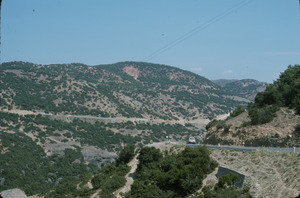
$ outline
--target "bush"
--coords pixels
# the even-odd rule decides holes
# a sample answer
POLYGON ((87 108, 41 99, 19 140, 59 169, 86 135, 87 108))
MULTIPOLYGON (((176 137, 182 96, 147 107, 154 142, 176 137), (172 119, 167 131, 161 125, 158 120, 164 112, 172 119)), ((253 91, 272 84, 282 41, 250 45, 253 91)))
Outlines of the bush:
POLYGON ((134 152, 135 150, 135 145, 127 145, 127 147, 126 145, 120 153, 119 156, 116 161, 116 165, 118 166, 123 163, 124 164, 126 164, 132 160, 135 154, 134 152))
POLYGON ((152 162, 160 160, 162 158, 162 154, 159 149, 157 149, 153 147, 143 147, 140 151, 140 155, 138 156, 139 164, 138 166, 141 167, 143 165, 145 165, 152 162))
POLYGON ((218 122, 216 126, 217 130, 218 130, 225 127, 226 126, 224 121, 220 121, 222 120, 218 121, 218 122))
POLYGON ((217 167, 217 163, 210 158, 209 150, 205 147, 199 147, 195 148, 187 147, 181 152, 177 154, 166 155, 164 158, 158 149, 145 147, 141 149, 139 159, 140 159, 140 163, 136 173, 136 177, 129 197, 184 197, 195 192, 201 188, 203 179, 217 167), (150 194, 146 196, 150 188, 151 188, 156 196, 150 194))
POLYGON ((269 84, 264 92, 259 92, 255 98, 255 104, 259 106, 260 107, 262 107, 266 105, 273 105, 273 104, 277 105, 281 104, 280 97, 280 93, 275 85, 271 84, 270 85, 269 84))
POLYGON ((278 107, 273 105, 265 106, 260 108, 254 105, 252 105, 250 104, 248 109, 249 113, 249 116, 251 120, 251 123, 252 125, 263 124, 271 122, 276 115, 275 113, 278 109, 278 107))
POLYGON ((244 111, 245 113, 245 109, 243 107, 239 106, 234 110, 234 111, 230 113, 231 118, 232 117, 235 117, 243 113, 244 111))
POLYGON ((218 187, 223 188, 228 186, 232 186, 234 183, 234 181, 238 179, 238 175, 236 174, 234 174, 231 172, 226 175, 224 175, 219 178, 218 187))
POLYGON ((232 125, 225 125, 224 127, 224 131, 225 133, 229 132, 229 130, 232 125))

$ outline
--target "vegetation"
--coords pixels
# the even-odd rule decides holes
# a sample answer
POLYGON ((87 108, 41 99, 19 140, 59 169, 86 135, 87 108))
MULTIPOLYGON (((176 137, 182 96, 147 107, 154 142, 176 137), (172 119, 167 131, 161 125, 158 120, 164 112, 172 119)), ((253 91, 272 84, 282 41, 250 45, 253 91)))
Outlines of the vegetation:
POLYGON ((226 121, 222 120, 217 120, 215 119, 211 121, 206 125, 206 130, 208 130, 213 127, 216 127, 216 131, 217 130, 223 129, 224 134, 225 133, 229 132, 229 130, 231 126, 232 125, 226 125, 226 121))
POLYGON ((134 183, 130 192, 126 197, 183 197, 192 194, 202 187, 202 181, 206 175, 213 171, 218 164, 210 158, 208 149, 205 147, 201 147, 193 148, 187 147, 181 152, 177 154, 167 154, 164 156, 159 150, 152 147, 145 147, 141 149, 139 157, 139 163, 134 183))
POLYGON ((17 62, 9 62, 0 65, 1 82, 0 87, 2 91, 1 96, 1 102, 2 108, 10 109, 14 105, 20 109, 42 111, 57 114, 61 114, 92 115, 106 117, 115 117, 119 115, 126 117, 142 117, 145 115, 150 115, 156 118, 177 120, 180 117, 191 117, 195 116, 196 111, 191 109, 196 109, 200 112, 210 115, 214 113, 224 113, 239 104, 244 105, 246 104, 223 96, 223 95, 231 95, 207 79, 195 74, 172 67, 161 65, 139 62, 125 62, 108 65, 100 65, 92 67, 83 64, 37 65, 31 63, 17 62), (131 66, 140 72, 137 80, 122 70, 127 66, 131 66), (212 109, 205 104, 209 102, 213 103, 216 108, 212 109))
MULTIPOLYGON (((300 65, 293 66, 289 66, 282 74, 281 72, 279 79, 274 82, 266 87, 265 91, 261 92, 256 95, 254 103, 248 103, 248 113, 251 120, 250 123, 244 123, 243 126, 247 126, 249 124, 253 125, 264 124, 272 121, 280 107, 285 107, 294 108, 299 115, 300 113, 300 65)), ((230 115, 231 117, 235 117, 239 115, 245 111, 244 107, 238 106, 230 115)), ((217 129, 221 128, 221 124, 214 120, 205 127, 208 129, 213 126, 217 126, 217 129)))
POLYGON ((271 122, 276 115, 275 114, 276 111, 279 110, 278 106, 274 105, 266 105, 262 107, 258 107, 254 104, 250 103, 248 107, 248 113, 251 120, 251 123, 252 125, 263 124, 270 122, 271 122))
POLYGON ((234 110, 230 113, 231 118, 232 117, 235 117, 243 113, 244 111, 245 113, 245 109, 243 107, 239 106, 234 110))
POLYGON ((63 156, 53 155, 47 158, 42 148, 24 134, 17 132, 11 134, 2 132, 0 134, 1 144, 0 149, 1 153, 0 158, 0 168, 1 166, 0 177, 4 181, 0 186, 0 191, 13 188, 21 188, 27 195, 31 195, 39 193, 43 193, 51 189, 59 184, 66 184, 71 182, 82 175, 93 172, 97 169, 96 166, 88 165, 90 166, 85 165, 82 154, 79 150, 66 149, 63 156))
POLYGON ((278 109, 278 107, 285 107, 294 108, 298 114, 300 113, 299 108, 300 110, 300 65, 296 65, 294 66, 290 66, 282 73, 280 75, 279 79, 272 84, 268 85, 265 91, 257 94, 254 104, 249 104, 248 109, 251 120, 251 124, 255 125, 256 124, 263 124, 271 121, 275 115, 275 113, 278 109))
POLYGON ((219 120, 213 119, 213 120, 209 122, 206 126, 206 130, 208 130, 212 127, 216 126, 218 128, 216 129, 222 128, 225 124, 225 122, 221 120, 219 120))
POLYGON ((147 144, 153 141, 161 141, 165 139, 165 136, 178 136, 195 135, 199 133, 196 129, 187 129, 184 125, 176 124, 173 125, 169 124, 156 124, 127 122, 115 123, 95 122, 94 124, 77 119, 75 119, 71 122, 66 122, 59 120, 52 120, 50 116, 34 115, 19 116, 18 114, 0 112, 0 123, 2 127, 8 127, 7 130, 19 130, 20 125, 24 127, 23 131, 27 134, 36 134, 37 140, 43 143, 51 137, 55 139, 62 139, 59 141, 64 142, 73 141, 78 142, 82 146, 86 145, 95 146, 105 150, 119 152, 122 148, 121 144, 128 145, 136 145, 140 143, 147 144), (127 130, 131 130, 141 134, 134 137, 122 133, 127 130), (117 133, 112 132, 116 129, 121 132, 117 133))
POLYGON ((135 145, 129 145, 125 146, 119 154, 118 158, 116 160, 116 165, 119 166, 121 164, 126 164, 132 160, 135 154, 135 145))

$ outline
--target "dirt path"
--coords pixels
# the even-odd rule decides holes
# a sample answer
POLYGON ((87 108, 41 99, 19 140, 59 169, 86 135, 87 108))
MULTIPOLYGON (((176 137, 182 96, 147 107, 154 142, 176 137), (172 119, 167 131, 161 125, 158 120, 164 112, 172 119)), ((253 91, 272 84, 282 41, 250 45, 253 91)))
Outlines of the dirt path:
POLYGON ((95 193, 90 196, 90 198, 99 198, 99 194, 101 191, 101 189, 98 189, 95 193))
POLYGON ((124 194, 130 191, 131 190, 131 186, 133 183, 134 182, 133 175, 135 172, 137 168, 138 162, 138 158, 137 160, 138 155, 137 155, 128 163, 128 166, 132 167, 131 168, 131 170, 127 173, 125 177, 126 181, 126 182, 125 186, 124 186, 116 191, 114 193, 115 197, 117 198, 121 198, 123 197, 119 194, 122 193, 124 194))

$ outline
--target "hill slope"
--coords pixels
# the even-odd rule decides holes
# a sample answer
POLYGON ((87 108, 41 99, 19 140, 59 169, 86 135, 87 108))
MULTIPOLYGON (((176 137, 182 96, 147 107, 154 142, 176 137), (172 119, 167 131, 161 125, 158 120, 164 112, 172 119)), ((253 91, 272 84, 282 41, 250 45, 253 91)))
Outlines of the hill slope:
POLYGON ((229 119, 225 121, 218 121, 214 120, 207 125, 208 132, 207 136, 206 143, 213 143, 234 144, 250 146, 300 146, 300 126, 299 122, 300 108, 300 65, 296 65, 294 66, 289 66, 274 83, 267 86, 265 91, 261 92, 256 95, 254 103, 249 103, 248 106, 247 112, 242 113, 241 108, 234 111, 229 119), (238 115, 238 111, 243 114, 238 115))
POLYGON ((282 108, 276 112, 276 116, 271 122, 263 124, 257 125, 251 125, 247 124, 251 120, 247 112, 241 114, 225 121, 220 121, 213 126, 208 129, 208 133, 206 137, 205 143, 212 144, 234 145, 251 146, 257 147, 261 146, 272 147, 287 147, 299 146, 300 139, 295 132, 295 128, 299 122, 300 116, 295 114, 295 112, 287 108, 282 108))
POLYGON ((261 92, 265 90, 268 84, 264 82, 260 82, 256 80, 251 79, 235 80, 229 80, 222 79, 218 80, 214 80, 213 82, 217 84, 222 87, 223 87, 229 91, 233 94, 241 97, 246 98, 252 101, 253 101, 257 93, 261 92))
POLYGON ((101 65, 93 67, 81 64, 47 65, 44 66, 21 62, 12 62, 2 64, 0 68, 1 82, 1 109, 19 109, 51 112, 56 113, 84 115, 94 115, 108 117, 132 117, 155 118, 175 120, 181 119, 188 120, 193 120, 226 113, 239 104, 245 104, 245 100, 234 96, 216 85, 207 79, 193 73, 169 66, 146 63, 126 62, 109 65, 101 65))
POLYGON ((81 64, 42 65, 20 62, 3 63, 0 67, 0 164, 2 171, 0 175, 0 191, 17 187, 22 189, 29 195, 50 190, 59 184, 68 184, 75 178, 81 177, 96 172, 103 162, 114 162, 115 154, 125 145, 131 144, 140 145, 147 144, 151 142, 165 140, 166 136, 173 140, 185 141, 190 136, 198 138, 203 130, 208 117, 224 113, 229 111, 236 106, 245 104, 245 99, 234 96, 205 78, 192 73, 168 66, 145 63, 126 62, 109 65, 89 66, 81 64))

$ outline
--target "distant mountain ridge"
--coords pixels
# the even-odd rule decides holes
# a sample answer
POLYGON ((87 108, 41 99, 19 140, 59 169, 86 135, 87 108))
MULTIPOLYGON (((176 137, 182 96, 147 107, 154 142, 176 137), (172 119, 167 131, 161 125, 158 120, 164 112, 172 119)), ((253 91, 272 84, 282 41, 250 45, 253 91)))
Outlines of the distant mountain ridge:
POLYGON ((2 109, 8 108, 12 108, 60 113, 83 115, 97 115, 105 117, 127 117, 156 118, 168 120, 177 120, 181 119, 190 120, 198 119, 225 113, 229 111, 236 106, 246 104, 244 100, 216 85, 209 80, 199 75, 170 66, 139 62, 124 62, 108 65, 89 66, 82 64, 38 65, 30 63, 18 62, 12 62, 8 63, 3 63, 0 68, 1 82, 1 87, 2 109))
POLYGON ((260 82, 256 80, 252 79, 247 79, 237 80, 233 79, 229 80, 224 79, 220 79, 218 80, 213 80, 213 82, 226 89, 233 94, 242 97, 246 98, 252 101, 253 101, 257 93, 261 92, 265 90, 268 84, 269 83, 264 82, 260 82))

